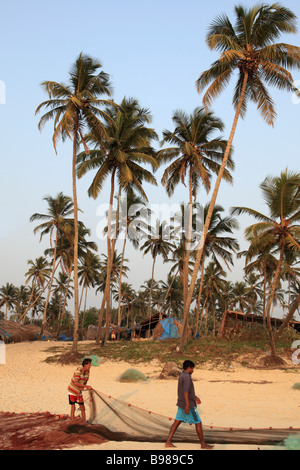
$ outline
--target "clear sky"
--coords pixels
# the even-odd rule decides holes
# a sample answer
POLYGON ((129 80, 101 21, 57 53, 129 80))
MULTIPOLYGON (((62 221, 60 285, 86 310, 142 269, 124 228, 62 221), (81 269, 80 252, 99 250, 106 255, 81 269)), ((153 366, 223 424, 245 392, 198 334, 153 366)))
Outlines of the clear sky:
MULTIPOLYGON (((39 117, 35 116, 35 108, 48 97, 39 85, 45 80, 66 81, 71 66, 81 51, 100 60, 104 71, 110 75, 114 90, 114 98, 117 103, 125 96, 137 98, 141 105, 150 109, 153 117, 152 125, 161 137, 163 129, 173 129, 171 117, 176 108, 189 112, 201 104, 202 96, 196 92, 195 80, 218 57, 206 46, 205 39, 208 26, 215 17, 224 12, 233 19, 234 4, 251 5, 257 3, 252 1, 215 0, 211 2, 200 0, 113 0, 109 2, 100 0, 54 0, 50 2, 11 0, 1 4, 0 28, 1 86, 5 85, 5 104, 0 104, 1 135, 0 146, 1 157, 0 186, 1 190, 0 209, 0 286, 10 281, 16 285, 24 284, 28 260, 42 255, 50 240, 39 241, 39 235, 33 235, 34 224, 28 221, 34 212, 46 212, 47 205, 43 198, 47 195, 55 196, 60 190, 72 197, 71 172, 72 147, 68 142, 59 144, 56 156, 52 143, 53 124, 49 123, 41 134, 37 127, 39 117)), ((291 170, 299 170, 299 127, 300 105, 293 104, 292 96, 285 92, 271 91, 279 117, 274 128, 267 126, 254 106, 250 105, 245 120, 239 122, 234 142, 234 158, 236 166, 233 186, 222 183, 217 202, 225 207, 225 216, 231 206, 242 205, 266 212, 258 186, 268 174, 277 176, 287 167, 291 170)), ((108 188, 104 189, 97 202, 87 197, 87 189, 93 175, 89 174, 78 182, 78 203, 83 212, 81 217, 99 246, 99 253, 106 252, 106 244, 96 237, 96 228, 100 218, 96 214, 98 205, 108 201, 108 188)), ((128 246, 127 256, 131 259, 128 280, 136 289, 151 276, 151 257, 145 257, 128 246)), ((214 104, 212 109, 225 123, 224 137, 228 138, 233 118, 232 98, 233 82, 214 104)), ((157 188, 145 187, 151 204, 170 203, 160 183, 157 188)), ((243 238, 243 229, 253 221, 243 216, 240 220, 240 229, 236 234, 243 250, 247 246, 243 238)), ((282 4, 289 8, 298 16, 300 29, 300 0, 282 0, 282 4)), ((188 198, 187 189, 182 185, 176 191, 173 201, 180 203, 188 198)), ((229 279, 241 280, 243 274, 241 262, 236 262, 229 279)), ((282 37, 281 41, 300 46, 300 32, 282 37)), ((165 279, 169 266, 158 262, 155 279, 165 279)), ((202 190, 198 200, 205 205, 209 197, 202 190)), ((294 79, 300 81, 300 72, 295 72, 294 79)), ((98 303, 94 297, 90 299, 91 306, 98 303)), ((162 174, 161 169, 156 175, 159 183, 162 174)))

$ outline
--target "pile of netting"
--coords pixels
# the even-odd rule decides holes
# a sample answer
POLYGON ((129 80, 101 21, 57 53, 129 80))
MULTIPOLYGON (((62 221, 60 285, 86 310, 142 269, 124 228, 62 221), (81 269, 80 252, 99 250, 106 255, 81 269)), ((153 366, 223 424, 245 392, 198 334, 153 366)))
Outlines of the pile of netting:
POLYGON ((69 448, 78 445, 101 444, 108 441, 104 437, 99 434, 95 434, 92 432, 81 434, 68 431, 70 421, 69 417, 65 415, 55 415, 48 412, 38 413, 20 413, 0 412, 0 450, 52 450, 69 448))
MULTIPOLYGON (((125 441, 154 442, 165 442, 168 436, 170 428, 174 418, 163 416, 154 412, 142 409, 129 403, 120 400, 94 390, 90 397, 91 413, 88 426, 75 426, 74 432, 98 432, 108 440, 125 441)), ((291 435, 300 436, 300 428, 277 429, 273 428, 239 428, 207 426, 203 425, 204 436, 207 443, 222 444, 234 444, 275 445, 281 443, 291 435)), ((174 435, 173 442, 181 442, 198 443, 199 439, 195 431, 195 426, 182 423, 174 435)))

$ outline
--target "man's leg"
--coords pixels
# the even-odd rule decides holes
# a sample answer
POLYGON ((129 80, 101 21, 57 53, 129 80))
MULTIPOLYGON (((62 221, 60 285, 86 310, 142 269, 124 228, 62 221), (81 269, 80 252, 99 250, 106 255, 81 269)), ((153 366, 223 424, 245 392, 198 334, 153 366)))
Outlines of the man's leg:
POLYGON ((74 420, 75 412, 75 404, 72 404, 71 407, 71 419, 74 420))
POLYGON ((199 438, 201 444, 201 448, 204 449, 212 449, 214 446, 209 445, 205 443, 202 426, 201 422, 195 424, 197 434, 199 438))
POLYGON ((175 447, 171 442, 174 435, 176 431, 181 423, 181 421, 177 420, 175 420, 170 429, 170 432, 167 440, 165 444, 165 447, 175 447))
POLYGON ((82 419, 84 422, 85 424, 86 420, 85 407, 85 405, 84 404, 80 404, 80 407, 82 419))

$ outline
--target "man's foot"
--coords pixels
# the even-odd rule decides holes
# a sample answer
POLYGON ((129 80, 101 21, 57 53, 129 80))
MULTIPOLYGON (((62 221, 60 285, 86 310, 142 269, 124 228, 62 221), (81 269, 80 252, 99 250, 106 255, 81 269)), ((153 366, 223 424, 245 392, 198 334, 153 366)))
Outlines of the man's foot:
POLYGON ((166 442, 165 445, 166 448, 174 448, 177 447, 172 444, 172 443, 166 442))
POLYGON ((205 443, 204 443, 202 444, 201 445, 201 449, 210 450, 212 450, 214 447, 214 445, 209 445, 205 443))

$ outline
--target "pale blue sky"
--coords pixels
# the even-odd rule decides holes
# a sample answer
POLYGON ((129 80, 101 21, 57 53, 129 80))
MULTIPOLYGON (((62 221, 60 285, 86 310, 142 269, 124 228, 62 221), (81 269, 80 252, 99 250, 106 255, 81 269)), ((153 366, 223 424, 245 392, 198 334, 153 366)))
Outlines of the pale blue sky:
MULTIPOLYGON (((2 4, 0 21, 1 67, 0 79, 6 84, 6 104, 0 104, 1 135, 0 264, 0 286, 9 281, 19 285, 25 282, 24 274, 27 270, 27 260, 40 256, 48 245, 48 239, 39 244, 39 236, 33 234, 34 225, 28 221, 33 212, 45 212, 46 204, 42 198, 47 195, 55 196, 60 190, 71 197, 71 143, 59 144, 57 156, 52 145, 52 122, 40 133, 37 128, 38 120, 34 113, 37 106, 47 98, 39 84, 45 80, 66 81, 71 65, 81 51, 101 60, 104 71, 110 74, 114 90, 114 99, 118 102, 126 95, 138 99, 142 106, 149 108, 153 116, 153 125, 160 137, 164 128, 172 129, 172 114, 177 108, 189 112, 201 104, 202 97, 196 92, 195 82, 203 70, 207 69, 217 56, 205 45, 205 37, 209 24, 219 14, 224 12, 233 19, 234 4, 253 5, 254 1, 215 0, 211 2, 192 0, 181 1, 177 0, 114 0, 107 2, 100 0, 65 0, 48 2, 11 0, 2 4)), ((265 212, 258 186, 268 174, 277 175, 287 167, 292 170, 299 170, 299 121, 300 105, 293 104, 291 94, 270 90, 278 112, 275 128, 268 127, 251 104, 245 120, 239 122, 234 142, 234 159, 236 164, 233 187, 223 182, 217 202, 227 210, 234 205, 246 205, 265 212)), ((92 231, 92 238, 99 243, 99 252, 105 252, 107 246, 96 238, 96 227, 99 219, 96 215, 97 206, 108 200, 107 187, 96 202, 88 198, 87 189, 92 175, 88 175, 77 183, 79 206, 83 211, 82 220, 92 231)), ((131 258, 129 280, 137 289, 151 275, 151 260, 128 248, 127 256, 131 258)), ((224 137, 228 138, 233 117, 232 84, 215 102, 212 109, 225 123, 224 137)), ((160 184, 158 188, 146 187, 150 203, 168 203, 168 197, 160 184)), ((300 0, 283 0, 282 4, 290 8, 300 18, 300 0)), ((158 262, 155 279, 164 279, 170 266, 158 262)), ((243 230, 252 221, 247 218, 240 218, 241 229, 236 234, 244 249, 243 230)), ((282 37, 282 41, 300 46, 300 32, 282 37)), ((173 201, 180 203, 187 198, 187 189, 182 186, 176 191, 173 201)), ((242 264, 237 262, 230 277, 234 281, 242 278, 242 264)), ((202 190, 198 201, 204 204, 209 200, 202 190)), ((300 81, 300 72, 295 72, 294 79, 300 81)), ((159 182, 162 174, 161 169, 156 175, 159 182)), ((94 296, 89 302, 96 304, 94 296)))

